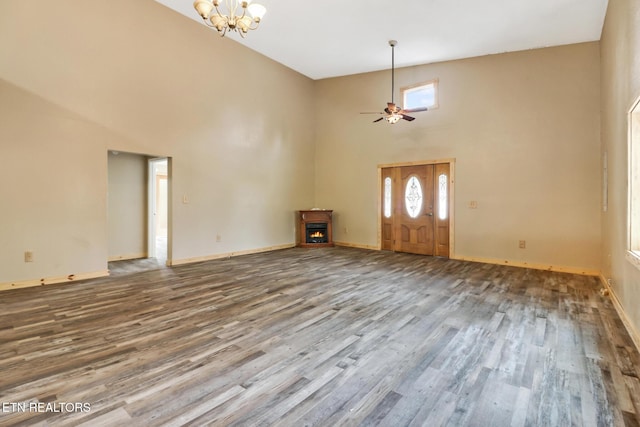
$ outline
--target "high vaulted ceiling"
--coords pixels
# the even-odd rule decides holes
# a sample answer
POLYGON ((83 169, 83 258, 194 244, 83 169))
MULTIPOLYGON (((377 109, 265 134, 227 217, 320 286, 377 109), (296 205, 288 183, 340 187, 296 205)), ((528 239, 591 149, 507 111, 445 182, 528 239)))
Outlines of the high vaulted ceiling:
MULTIPOLYGON (((268 8, 259 30, 250 32, 245 40, 235 33, 225 36, 244 45, 313 79, 341 76, 390 68, 390 50, 387 40, 394 39, 398 41, 396 49, 396 66, 407 66, 500 53, 599 40, 607 7, 607 0, 405 0, 392 2, 380 0, 341 1, 337 0, 305 1, 295 0, 255 0, 268 8)), ((168 7, 202 24, 190 0, 155 0, 168 7)), ((219 37, 213 29, 211 37, 219 37)))

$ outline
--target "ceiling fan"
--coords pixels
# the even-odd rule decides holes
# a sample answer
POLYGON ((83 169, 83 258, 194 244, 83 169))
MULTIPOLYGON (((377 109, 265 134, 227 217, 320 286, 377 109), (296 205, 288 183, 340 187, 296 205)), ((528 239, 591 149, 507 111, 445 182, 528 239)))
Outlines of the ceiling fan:
POLYGON ((390 40, 389 44, 392 50, 392 71, 391 102, 388 102, 386 107, 383 112, 363 112, 359 114, 379 114, 384 116, 372 121, 375 123, 385 119, 392 124, 396 123, 401 119, 409 121, 415 120, 415 117, 410 116, 406 113, 412 113, 416 112, 427 111, 427 108, 406 109, 401 109, 394 103, 395 79, 394 49, 397 44, 397 40, 390 40))

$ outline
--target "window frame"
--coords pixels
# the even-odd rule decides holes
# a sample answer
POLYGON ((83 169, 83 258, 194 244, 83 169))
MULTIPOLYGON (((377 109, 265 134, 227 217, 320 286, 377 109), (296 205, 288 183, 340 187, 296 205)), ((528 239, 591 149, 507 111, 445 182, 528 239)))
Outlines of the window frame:
POLYGON ((408 86, 400 88, 400 93, 403 105, 403 109, 407 109, 409 110, 421 108, 426 108, 429 110, 431 110, 439 108, 439 79, 435 78, 430 80, 408 86), (431 106, 417 106, 409 107, 406 103, 406 92, 414 90, 428 85, 433 85, 434 91, 434 104, 431 106))
POLYGON ((628 185, 627 206, 628 210, 627 221, 627 248, 626 259, 637 268, 640 269, 640 96, 634 100, 634 102, 628 112, 627 118, 628 136, 628 185))

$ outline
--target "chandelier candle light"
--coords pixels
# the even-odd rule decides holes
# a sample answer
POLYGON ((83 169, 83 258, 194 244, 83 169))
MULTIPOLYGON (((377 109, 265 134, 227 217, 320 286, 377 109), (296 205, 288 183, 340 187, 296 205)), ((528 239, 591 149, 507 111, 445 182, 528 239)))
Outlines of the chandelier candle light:
POLYGON ((196 10, 203 19, 206 25, 210 27, 215 28, 223 38, 228 30, 237 31, 244 38, 249 30, 253 30, 257 29, 262 18, 266 12, 266 8, 260 4, 252 3, 251 0, 196 0, 193 5, 196 10), (222 13, 220 4, 223 3, 227 10, 227 14, 222 13), (241 6, 241 14, 237 9, 241 6))

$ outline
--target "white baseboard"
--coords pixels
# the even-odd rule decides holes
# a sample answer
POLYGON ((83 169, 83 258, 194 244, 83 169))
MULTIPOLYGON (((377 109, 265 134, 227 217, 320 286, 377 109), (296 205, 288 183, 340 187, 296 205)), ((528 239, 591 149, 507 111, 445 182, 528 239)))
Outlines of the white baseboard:
POLYGON ((4 283, 0 283, 0 291, 12 289, 40 286, 84 280, 108 276, 109 274, 108 270, 78 274, 71 274, 66 276, 52 277, 37 279, 4 283))
POLYGON ((601 274, 599 274, 600 280, 605 289, 607 289, 610 297, 615 309, 622 321, 637 349, 640 353, 640 334, 631 321, 627 315, 623 307, 613 289, 610 285, 607 279, 601 274))
POLYGON ((225 253, 216 254, 198 257, 188 258, 175 260, 171 260, 171 262, 167 265, 174 266, 198 262, 208 261, 218 259, 228 258, 238 256, 271 251, 290 248, 295 247, 295 244, 291 243, 292 244, 286 244, 253 249, 248 250, 225 253))
POLYGON ((454 255, 450 257, 451 259, 501 265, 506 265, 525 268, 529 268, 539 270, 544 270, 556 272, 561 272, 592 276, 597 276, 601 273, 597 270, 585 269, 574 267, 570 267, 554 265, 531 263, 520 261, 516 261, 497 259, 477 257, 470 257, 454 255))
POLYGON ((108 258, 108 262, 116 261, 131 260, 136 259, 147 258, 148 254, 145 252, 144 253, 128 254, 116 256, 111 256, 108 258))
POLYGON ((365 245, 360 244, 345 242, 340 242, 334 241, 334 245, 336 246, 347 247, 363 249, 376 250, 380 250, 379 246, 365 245))

